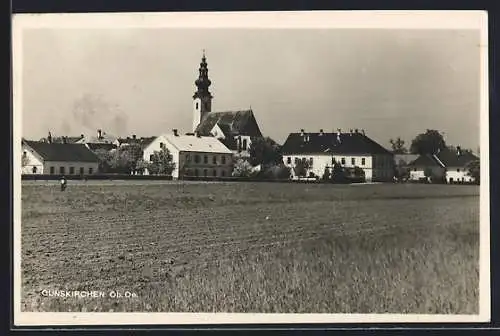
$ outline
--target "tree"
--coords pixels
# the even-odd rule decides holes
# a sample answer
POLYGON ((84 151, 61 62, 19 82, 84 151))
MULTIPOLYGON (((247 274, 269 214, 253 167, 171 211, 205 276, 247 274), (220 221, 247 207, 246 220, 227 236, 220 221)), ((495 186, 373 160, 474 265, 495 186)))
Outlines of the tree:
POLYGON ((479 184, 480 182, 480 161, 478 160, 474 160, 467 164, 467 168, 469 175, 473 178, 475 183, 479 184))
POLYGON ((405 141, 399 137, 395 139, 396 140, 390 139, 390 143, 392 148, 392 152, 395 154, 406 154, 407 152, 407 150, 405 146, 405 141))
POLYGON ((330 171, 328 167, 325 167, 323 174, 321 179, 324 181, 329 180, 330 178, 330 171))
POLYGON ((281 146, 269 137, 262 138, 260 137, 253 137, 249 149, 250 158, 250 162, 253 166, 260 165, 264 166, 282 164, 281 146))
POLYGON ((238 159, 234 166, 233 170, 232 175, 236 177, 249 177, 252 175, 253 169, 252 165, 247 161, 243 159, 238 159))
POLYGON ((139 174, 142 175, 144 172, 146 168, 147 170, 148 164, 141 158, 137 160, 136 165, 134 170, 139 174))
POLYGON ((143 152, 141 147, 137 144, 130 144, 119 148, 111 153, 111 158, 110 165, 113 171, 120 173, 125 173, 129 174, 137 169, 137 162, 142 158, 143 152))
POLYGON ((399 160, 398 165, 397 163, 394 167, 394 175, 397 181, 400 182, 406 181, 409 179, 410 175, 410 168, 408 168, 406 162, 403 160, 399 160))
POLYGON ((310 167, 309 161, 304 159, 302 160, 298 160, 293 169, 296 176, 301 177, 305 177, 307 174, 307 172, 310 167))
POLYGON ((173 161, 173 157, 169 150, 164 147, 159 151, 155 151, 152 155, 151 161, 147 165, 149 173, 156 175, 172 175, 172 173, 175 168, 175 164, 173 161))
POLYGON ((419 134, 412 142, 411 145, 410 150, 412 154, 418 154, 422 155, 429 154, 435 154, 441 150, 446 148, 446 144, 444 138, 440 132, 436 130, 428 130, 424 133, 419 134))
POLYGON ((331 181, 334 183, 344 183, 348 180, 347 179, 346 173, 343 167, 337 162, 335 162, 332 169, 331 177, 331 181))
POLYGON ((99 171, 105 173, 107 173, 111 171, 111 166, 112 156, 113 156, 111 152, 107 150, 103 149, 98 149, 94 151, 94 153, 98 158, 99 171))

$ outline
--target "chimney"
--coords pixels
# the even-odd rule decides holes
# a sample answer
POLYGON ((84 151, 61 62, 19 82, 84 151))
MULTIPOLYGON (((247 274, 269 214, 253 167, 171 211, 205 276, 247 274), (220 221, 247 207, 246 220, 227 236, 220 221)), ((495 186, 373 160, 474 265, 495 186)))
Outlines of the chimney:
POLYGON ((351 137, 353 133, 353 129, 350 129, 350 135, 351 137))
POLYGON ((355 131, 356 134, 360 131, 356 128, 355 131))
POLYGON ((52 143, 52 136, 50 130, 48 133, 47 141, 48 143, 52 143))
POLYGON ((102 137, 102 130, 100 129, 98 129, 97 132, 98 139, 101 139, 102 137))
POLYGON ((320 129, 320 131, 319 135, 322 136, 324 134, 323 129, 320 129))
POLYGON ((457 155, 460 156, 462 154, 461 147, 459 146, 456 147, 457 151, 457 155))
POLYGON ((173 129, 173 132, 174 136, 178 136, 178 130, 177 129, 173 129))
POLYGON ((67 137, 66 136, 62 136, 62 142, 63 144, 67 144, 67 137))
POLYGON ((304 136, 304 129, 301 129, 301 131, 300 135, 303 136, 304 136))
POLYGON ((84 134, 82 134, 81 133, 80 138, 84 138, 84 134))
POLYGON ((365 132, 363 128, 361 131, 364 136, 365 134, 365 132))
POLYGON ((134 133, 132 136, 132 139, 136 140, 136 135, 134 133))

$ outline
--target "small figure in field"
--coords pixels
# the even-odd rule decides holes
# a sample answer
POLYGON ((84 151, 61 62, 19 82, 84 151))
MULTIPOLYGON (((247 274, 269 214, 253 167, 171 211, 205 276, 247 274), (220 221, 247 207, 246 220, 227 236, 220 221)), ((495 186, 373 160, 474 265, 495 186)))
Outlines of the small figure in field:
POLYGON ((64 176, 62 176, 60 180, 61 191, 65 191, 67 184, 67 182, 64 176))

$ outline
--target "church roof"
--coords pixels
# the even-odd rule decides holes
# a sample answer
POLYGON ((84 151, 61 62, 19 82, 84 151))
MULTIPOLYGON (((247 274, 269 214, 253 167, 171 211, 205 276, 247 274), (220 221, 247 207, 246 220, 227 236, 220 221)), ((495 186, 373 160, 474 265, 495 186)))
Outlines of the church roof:
POLYGON ((196 130, 198 132, 203 136, 209 136, 216 123, 226 135, 231 135, 235 136, 240 135, 247 136, 262 137, 262 134, 255 118, 253 111, 250 109, 248 110, 226 111, 208 113, 198 126, 196 130), (229 131, 229 134, 225 133, 229 131))
POLYGON ((24 140, 24 143, 36 152, 45 161, 75 162, 98 162, 97 156, 83 144, 74 144, 52 143, 24 140))
POLYGON ((323 154, 327 155, 338 154, 387 154, 392 155, 392 153, 362 133, 351 133, 340 133, 339 138, 336 133, 290 133, 281 150, 283 154, 323 154))

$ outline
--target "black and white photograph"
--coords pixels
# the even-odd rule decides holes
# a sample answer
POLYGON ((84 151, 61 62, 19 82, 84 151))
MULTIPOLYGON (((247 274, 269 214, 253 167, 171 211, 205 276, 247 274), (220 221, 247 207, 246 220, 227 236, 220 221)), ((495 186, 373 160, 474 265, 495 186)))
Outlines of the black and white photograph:
POLYGON ((490 319, 487 13, 478 11, 395 12, 311 12, 258 12, 19 14, 13 16, 14 218, 14 320, 16 325, 191 324, 382 322, 486 322, 490 319))

